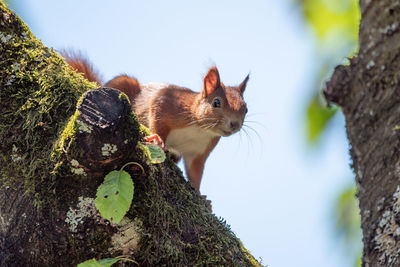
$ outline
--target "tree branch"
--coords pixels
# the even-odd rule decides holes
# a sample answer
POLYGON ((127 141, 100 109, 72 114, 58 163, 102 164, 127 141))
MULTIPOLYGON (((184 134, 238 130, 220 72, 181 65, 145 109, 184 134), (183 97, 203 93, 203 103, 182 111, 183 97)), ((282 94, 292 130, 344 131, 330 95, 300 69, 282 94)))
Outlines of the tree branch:
POLYGON ((341 66, 337 67, 325 91, 326 98, 330 101, 338 104, 342 109, 345 116, 347 133, 351 146, 351 153, 356 179, 361 213, 364 249, 363 254, 363 266, 400 266, 400 222, 399 218, 400 206, 399 154, 400 142, 400 134, 399 130, 400 120, 400 81, 398 71, 400 67, 400 26, 398 20, 400 13, 400 2, 386 0, 382 1, 359 1, 362 13, 359 36, 360 49, 357 58, 351 59, 349 66, 341 66))
POLYGON ((127 99, 113 89, 89 90, 95 88, 95 84, 88 82, 79 74, 72 72, 60 56, 42 45, 30 32, 26 25, 0 1, 0 141, 0 201, 5 204, 0 207, 0 266, 70 266, 91 258, 104 258, 127 254, 144 266, 170 265, 174 266, 211 265, 236 266, 255 266, 259 265, 241 244, 225 223, 209 213, 205 202, 184 179, 180 170, 169 157, 164 164, 148 164, 146 148, 138 141, 147 133, 145 128, 139 125, 135 117, 130 111, 127 99), (106 173, 131 161, 139 162, 146 170, 146 176, 133 168, 126 168, 132 177, 135 187, 133 202, 121 225, 111 224, 100 217, 94 203, 96 191, 106 173))

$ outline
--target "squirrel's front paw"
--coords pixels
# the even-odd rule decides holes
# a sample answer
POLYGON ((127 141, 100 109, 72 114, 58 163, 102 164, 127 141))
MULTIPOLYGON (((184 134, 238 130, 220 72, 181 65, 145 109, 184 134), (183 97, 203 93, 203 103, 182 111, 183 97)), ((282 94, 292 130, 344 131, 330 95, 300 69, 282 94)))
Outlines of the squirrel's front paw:
POLYGON ((159 135, 158 134, 154 134, 149 136, 144 137, 145 144, 151 145, 155 145, 158 146, 164 150, 165 150, 165 146, 163 141, 159 135))

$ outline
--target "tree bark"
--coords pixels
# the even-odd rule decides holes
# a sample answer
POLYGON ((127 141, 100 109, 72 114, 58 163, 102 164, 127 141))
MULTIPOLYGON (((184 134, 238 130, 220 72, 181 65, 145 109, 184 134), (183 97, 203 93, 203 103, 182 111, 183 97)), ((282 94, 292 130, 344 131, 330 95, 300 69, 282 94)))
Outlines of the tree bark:
POLYGON ((346 128, 351 147, 350 152, 353 162, 352 166, 356 175, 357 189, 357 195, 360 205, 363 235, 363 266, 400 266, 400 127, 400 70, 400 2, 387 0, 378 1, 360 0, 360 6, 362 15, 359 32, 359 55, 352 58, 349 65, 336 67, 335 71, 327 85, 324 93, 328 101, 336 103, 341 107, 346 119, 346 128))
POLYGON ((0 2, 0 202, 0 266, 71 266, 92 258, 116 257, 123 254, 139 262, 141 266, 259 266, 259 264, 241 244, 225 223, 209 212, 205 202, 184 179, 180 170, 168 156, 164 163, 155 165, 148 162, 148 152, 139 140, 150 133, 138 123, 135 115, 131 112, 128 100, 116 90, 110 89, 87 91, 95 88, 95 84, 87 81, 79 74, 72 72, 60 56, 42 45, 30 32, 26 25, 0 2), (132 205, 122 222, 117 225, 102 219, 95 206, 96 189, 101 184, 106 173, 119 168, 127 162, 138 162, 144 169, 145 173, 132 167, 126 169, 132 177, 135 189, 132 205))

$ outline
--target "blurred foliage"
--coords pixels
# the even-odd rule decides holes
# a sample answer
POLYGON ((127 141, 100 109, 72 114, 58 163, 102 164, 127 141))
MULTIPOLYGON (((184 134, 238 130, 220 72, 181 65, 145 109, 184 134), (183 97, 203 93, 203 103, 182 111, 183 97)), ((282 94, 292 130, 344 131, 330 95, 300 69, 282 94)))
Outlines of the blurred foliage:
POLYGON ((356 187, 352 187, 343 191, 337 200, 337 204, 335 208, 336 227, 345 239, 351 243, 355 241, 359 241, 361 238, 361 231, 360 226, 361 220, 359 212, 358 200, 355 195, 356 191, 356 187))
POLYGON ((335 66, 341 63, 358 50, 358 30, 360 15, 358 0, 298 0, 305 19, 307 23, 312 29, 315 34, 317 42, 317 59, 315 64, 319 70, 316 85, 315 92, 309 102, 306 113, 306 122, 307 138, 310 144, 314 144, 318 141, 326 126, 332 118, 337 109, 330 109, 321 101, 319 96, 322 85, 335 66))
POLYGON ((357 42, 358 40, 358 26, 360 18, 360 14, 358 0, 301 0, 304 16, 307 21, 314 29, 320 41, 323 40, 333 33, 335 34, 339 34, 344 41, 357 42))
POLYGON ((356 197, 356 187, 350 187, 342 192, 336 201, 336 205, 334 214, 336 227, 337 231, 343 239, 346 251, 348 255, 356 259, 354 261, 354 266, 361 266, 361 254, 362 244, 361 242, 362 234, 360 226, 361 222, 361 218, 359 212, 359 205, 358 200, 356 197))
POLYGON ((313 143, 317 142, 328 122, 335 114, 338 109, 336 106, 332 108, 327 108, 323 102, 320 98, 319 94, 315 94, 307 108, 306 119, 306 124, 308 125, 307 130, 307 137, 310 142, 313 143))
POLYGON ((6 5, 7 6, 9 7, 10 1, 11 0, 2 0, 6 5))
MULTIPOLYGON (((312 62, 318 71, 315 80, 316 87, 306 107, 305 121, 308 144, 317 144, 320 138, 327 126, 339 109, 335 107, 328 108, 322 99, 321 94, 322 86, 330 76, 335 66, 339 64, 346 64, 347 58, 351 56, 358 51, 358 34, 359 22, 361 17, 359 7, 358 0, 296 0, 300 7, 306 22, 315 34, 316 40, 316 59, 312 62)), ((358 201, 355 196, 356 190, 355 186, 343 191, 338 198, 335 204, 334 214, 336 231, 344 242, 347 256, 352 258, 354 266, 361 266, 361 252, 362 248, 359 210, 358 201)))
POLYGON ((359 267, 357 266, 362 266, 362 253, 361 253, 355 263, 354 266, 359 267))

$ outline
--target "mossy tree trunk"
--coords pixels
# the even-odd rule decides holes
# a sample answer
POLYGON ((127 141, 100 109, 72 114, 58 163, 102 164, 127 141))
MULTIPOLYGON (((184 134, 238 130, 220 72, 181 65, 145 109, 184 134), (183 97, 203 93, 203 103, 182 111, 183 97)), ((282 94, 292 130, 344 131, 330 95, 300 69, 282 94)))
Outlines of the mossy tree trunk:
POLYGON ((71 71, 60 56, 42 45, 30 32, 26 25, 0 1, 0 230, 0 266, 71 266, 92 258, 103 258, 127 255, 144 266, 255 266, 259 265, 241 244, 225 223, 209 213, 205 202, 184 179, 180 170, 169 157, 164 164, 147 164, 147 151, 139 141, 147 134, 146 129, 139 125, 125 97, 114 91, 90 91, 81 98, 82 94, 96 86, 71 71), (94 203, 97 187, 101 184, 106 173, 132 161, 140 163, 144 167, 145 173, 132 167, 125 169, 131 174, 135 187, 133 203, 123 221, 117 225, 108 222, 100 217, 94 203))
POLYGON ((384 0, 380 1, 360 0, 360 6, 362 15, 359 34, 359 54, 352 58, 349 65, 337 67, 325 90, 325 94, 328 100, 338 104, 341 108, 345 116, 347 133, 351 146, 350 152, 357 181, 357 196, 359 200, 362 220, 363 240, 364 245, 363 256, 363 266, 400 266, 400 19, 400 1, 384 0))

